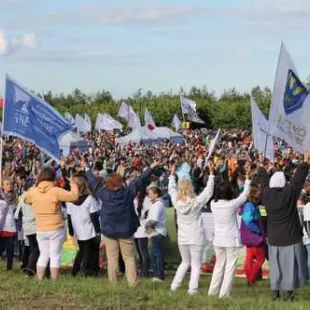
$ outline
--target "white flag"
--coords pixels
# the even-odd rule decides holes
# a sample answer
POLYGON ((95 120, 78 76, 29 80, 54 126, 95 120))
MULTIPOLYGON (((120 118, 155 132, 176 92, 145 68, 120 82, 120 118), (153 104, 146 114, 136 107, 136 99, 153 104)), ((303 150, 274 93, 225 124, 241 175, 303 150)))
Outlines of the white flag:
POLYGON ((310 124, 309 120, 310 114, 310 99, 309 92, 299 79, 295 66, 291 58, 284 45, 282 43, 274 87, 271 107, 269 117, 269 134, 280 138, 287 142, 292 147, 299 152, 303 153, 310 149, 310 124))
POLYGON ((128 126, 134 129, 135 128, 141 127, 141 123, 139 118, 137 114, 136 114, 131 106, 126 104, 125 102, 122 102, 118 115, 118 116, 123 118, 128 122, 128 126))
POLYGON ((180 98, 181 106, 183 113, 184 114, 188 114, 189 112, 189 107, 194 111, 196 112, 196 102, 192 100, 186 98, 181 95, 180 98))
POLYGON ((106 119, 113 127, 113 129, 117 129, 122 130, 123 126, 122 124, 113 118, 113 117, 106 113, 103 114, 103 119, 106 119))
POLYGON ((251 96, 251 103, 252 125, 252 133, 254 142, 254 146, 257 151, 265 155, 270 161, 274 162, 274 148, 273 137, 270 135, 268 135, 268 122, 256 103, 254 99, 251 96))
POLYGON ((73 127, 75 124, 75 120, 73 116, 68 112, 65 112, 64 117, 73 127))
POLYGON ((148 129, 153 130, 157 127, 156 126, 151 114, 148 110, 147 108, 145 111, 144 119, 145 123, 145 125, 148 129))
POLYGON ((176 130, 177 131, 179 130, 181 126, 181 122, 178 117, 176 113, 173 117, 172 124, 176 130))
POLYGON ((87 124, 87 131, 90 132, 92 128, 91 120, 88 114, 85 113, 84 118, 84 119, 87 124))
POLYGON ((76 114, 75 120, 75 124, 77 128, 77 131, 80 132, 84 133, 88 132, 88 129, 89 127, 87 123, 83 117, 78 114, 76 114))
POLYGON ((102 118, 102 114, 100 113, 98 113, 95 124, 95 129, 98 131, 100 131, 100 128, 99 127, 101 123, 102 118))
POLYGON ((206 159, 205 162, 204 168, 206 168, 208 164, 210 158, 213 152, 220 135, 220 129, 218 129, 217 133, 213 140, 211 141, 208 154, 206 159))

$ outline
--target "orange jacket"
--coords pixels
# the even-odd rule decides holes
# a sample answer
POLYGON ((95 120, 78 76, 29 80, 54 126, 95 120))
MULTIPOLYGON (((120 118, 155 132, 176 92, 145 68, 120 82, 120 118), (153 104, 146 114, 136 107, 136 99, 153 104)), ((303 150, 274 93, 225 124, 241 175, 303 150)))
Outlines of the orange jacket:
POLYGON ((79 199, 79 195, 77 185, 73 184, 70 192, 55 186, 53 182, 43 181, 37 186, 30 189, 25 195, 24 201, 28 204, 32 205, 35 210, 36 214, 36 219, 37 231, 56 231, 64 227, 63 217, 61 211, 61 202, 73 202, 79 199))

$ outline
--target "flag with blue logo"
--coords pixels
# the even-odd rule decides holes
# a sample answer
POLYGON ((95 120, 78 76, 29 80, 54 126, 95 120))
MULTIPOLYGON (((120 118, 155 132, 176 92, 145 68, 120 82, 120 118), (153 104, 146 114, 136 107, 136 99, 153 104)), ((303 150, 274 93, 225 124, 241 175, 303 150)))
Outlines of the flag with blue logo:
POLYGON ((61 154, 59 142, 61 137, 72 129, 72 127, 65 118, 46 102, 39 97, 33 94, 16 82, 10 77, 6 75, 5 98, 5 104, 3 124, 3 134, 15 136, 33 143, 43 152, 45 153, 55 160, 59 161, 61 154))
POLYGON ((269 117, 269 134, 284 140, 286 142, 297 151, 303 153, 310 149, 310 124, 309 120, 310 116, 310 99, 309 92, 306 86, 303 84, 298 76, 294 63, 284 45, 282 43, 280 54, 273 94, 269 117))

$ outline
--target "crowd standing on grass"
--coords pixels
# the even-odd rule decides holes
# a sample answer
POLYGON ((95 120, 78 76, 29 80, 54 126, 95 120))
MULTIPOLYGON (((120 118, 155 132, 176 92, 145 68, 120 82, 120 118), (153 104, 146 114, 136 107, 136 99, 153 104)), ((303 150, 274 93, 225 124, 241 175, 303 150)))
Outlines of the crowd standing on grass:
POLYGON ((119 282, 120 271, 125 272, 129 286, 136 286, 139 277, 152 277, 153 282, 165 281, 165 259, 164 246, 167 235, 166 218, 166 207, 175 207, 177 238, 181 261, 171 284, 171 291, 177 291, 190 267, 189 295, 198 292, 201 267, 207 242, 201 216, 202 212, 213 212, 214 236, 213 242, 216 258, 208 295, 223 298, 232 298, 234 276, 239 251, 242 246, 246 247, 245 273, 247 285, 252 288, 260 278, 263 263, 268 259, 270 267, 270 285, 274 299, 284 298, 290 301, 294 298, 294 291, 309 282, 310 274, 310 195, 310 183, 307 178, 309 172, 310 154, 300 155, 281 141, 274 141, 275 159, 273 164, 254 150, 250 134, 245 131, 235 130, 222 132, 212 156, 207 160, 211 139, 216 135, 213 131, 189 130, 184 133, 184 144, 173 144, 169 139, 152 145, 130 143, 122 148, 114 142, 117 135, 104 132, 90 132, 83 137, 89 142, 89 149, 82 152, 76 149, 58 163, 46 160, 35 146, 17 139, 10 138, 4 142, 3 163, 0 197, 0 253, 6 260, 7 271, 11 272, 16 250, 22 263, 21 268, 27 277, 36 276, 40 280, 50 276, 54 280, 58 279, 62 247, 69 233, 74 238, 79 249, 72 268, 72 276, 98 276, 100 265, 99 254, 104 245, 106 251, 108 276, 110 282, 115 285, 119 282), (137 266, 136 253, 139 258, 137 266))

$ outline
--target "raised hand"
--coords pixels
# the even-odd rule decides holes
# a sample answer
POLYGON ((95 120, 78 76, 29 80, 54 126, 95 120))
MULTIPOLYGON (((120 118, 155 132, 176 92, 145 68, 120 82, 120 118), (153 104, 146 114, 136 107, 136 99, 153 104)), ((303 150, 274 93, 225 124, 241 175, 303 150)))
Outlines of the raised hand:
POLYGON ((152 170, 153 169, 157 167, 161 166, 161 162, 157 160, 158 161, 153 162, 153 164, 151 166, 152 170))
POLYGON ((169 169, 171 174, 171 175, 175 175, 176 171, 176 166, 177 165, 174 164, 170 165, 169 169))
POLYGON ((215 169, 215 167, 212 161, 210 161, 208 165, 210 172, 211 175, 214 175, 215 169))

